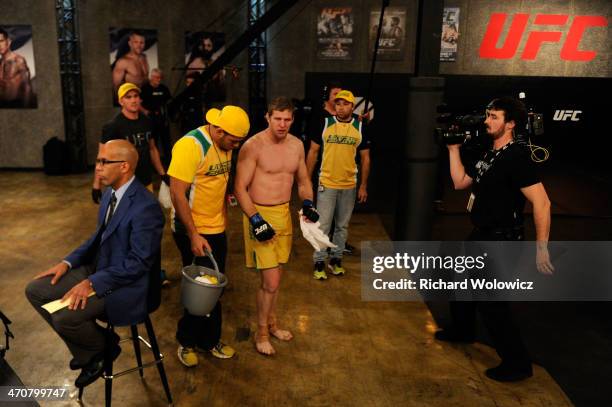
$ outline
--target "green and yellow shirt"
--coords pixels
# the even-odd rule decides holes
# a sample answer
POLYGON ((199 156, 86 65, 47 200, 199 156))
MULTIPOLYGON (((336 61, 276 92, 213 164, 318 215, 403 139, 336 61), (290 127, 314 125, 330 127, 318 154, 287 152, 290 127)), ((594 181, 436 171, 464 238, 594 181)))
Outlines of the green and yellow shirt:
POLYGON ((319 182, 323 187, 338 189, 350 189, 356 187, 358 170, 356 160, 358 151, 370 148, 370 142, 363 129, 363 123, 354 117, 348 122, 341 122, 334 116, 324 118, 324 125, 320 135, 313 137, 313 141, 320 145, 322 150, 322 158, 319 176, 319 182))
MULTIPOLYGON (((187 197, 196 229, 201 234, 215 234, 224 232, 226 227, 226 217, 225 196, 231 168, 232 151, 222 150, 211 138, 204 125, 188 133, 176 142, 172 150, 172 161, 168 170, 169 175, 180 180, 191 184, 187 197)), ((184 227, 172 209, 172 231, 179 233, 187 233, 184 227)))

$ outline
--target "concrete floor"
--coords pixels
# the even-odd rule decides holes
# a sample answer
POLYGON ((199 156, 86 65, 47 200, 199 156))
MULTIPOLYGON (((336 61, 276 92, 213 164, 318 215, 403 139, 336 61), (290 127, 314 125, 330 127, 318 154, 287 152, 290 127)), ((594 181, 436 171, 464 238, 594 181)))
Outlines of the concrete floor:
MULTIPOLYGON (((163 265, 173 283, 164 289, 162 306, 152 317, 176 406, 279 406, 563 406, 572 403, 543 367, 536 366, 533 378, 522 383, 500 384, 485 378, 483 370, 498 363, 496 352, 484 345, 465 346, 442 344, 431 340, 436 324, 424 303, 376 303, 360 301, 359 256, 347 256, 344 263, 349 272, 346 276, 321 282, 313 280, 311 274, 311 249, 304 240, 296 235, 293 253, 279 299, 279 314, 284 325, 293 331, 295 338, 291 343, 275 343, 277 355, 269 359, 256 353, 252 339, 255 322, 255 294, 259 281, 257 274, 244 268, 239 211, 233 209, 230 214, 228 272, 230 284, 223 297, 224 315, 223 339, 237 348, 237 356, 229 360, 218 360, 209 355, 201 355, 199 367, 185 369, 176 358, 175 326, 181 314, 179 284, 180 260, 168 229, 163 237, 163 265)), ((94 230, 96 207, 89 198, 91 174, 49 177, 41 173, 3 172, 0 178, 0 249, 2 284, 0 288, 0 308, 13 322, 11 327, 15 337, 7 354, 8 361, 26 385, 35 386, 72 386, 77 373, 68 369, 69 354, 63 343, 31 307, 23 294, 25 285, 33 275, 54 264, 80 243, 94 230)), ((114 383, 113 403, 119 406, 160 406, 166 404, 157 370, 148 368, 143 382, 136 373, 119 378, 114 383)), ((352 218, 350 243, 357 245, 360 241, 389 239, 376 215, 359 213, 352 218)), ((103 405, 103 379, 86 388, 84 405, 103 405)), ((124 345, 122 354, 116 362, 117 369, 135 364, 132 347, 124 345)), ((40 403, 48 406, 77 405, 72 401, 40 403)))

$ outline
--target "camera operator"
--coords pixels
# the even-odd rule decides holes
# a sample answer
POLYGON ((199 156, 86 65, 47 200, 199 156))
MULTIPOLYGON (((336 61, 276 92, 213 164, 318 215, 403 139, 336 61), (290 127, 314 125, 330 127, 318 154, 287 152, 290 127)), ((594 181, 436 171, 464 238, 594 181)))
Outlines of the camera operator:
MULTIPOLYGON (((493 149, 488 151, 473 165, 464 166, 460 154, 460 144, 448 145, 451 176, 455 189, 464 189, 473 186, 467 207, 474 227, 467 241, 523 241, 523 211, 526 197, 532 204, 537 243, 536 265, 539 272, 552 275, 553 268, 550 262, 547 246, 550 227, 550 202, 525 145, 515 142, 515 130, 522 129, 527 119, 526 107, 517 100, 510 98, 495 99, 487 106, 485 123, 487 135, 492 139, 493 149)), ((451 326, 434 334, 437 340, 470 343, 474 342, 476 309, 480 311, 495 348, 501 359, 501 365, 486 370, 488 378, 499 381, 518 381, 532 376, 531 360, 521 338, 518 327, 513 321, 509 303, 500 301, 492 302, 479 301, 467 302, 451 301, 451 326)))

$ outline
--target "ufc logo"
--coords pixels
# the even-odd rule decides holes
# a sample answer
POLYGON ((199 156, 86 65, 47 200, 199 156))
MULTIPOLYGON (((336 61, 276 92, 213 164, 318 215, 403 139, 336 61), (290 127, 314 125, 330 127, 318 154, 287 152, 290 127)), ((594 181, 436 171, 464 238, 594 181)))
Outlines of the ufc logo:
POLYGON ((268 228, 266 224, 263 225, 254 229, 255 233, 255 234, 259 234, 264 232, 268 230, 268 228))
MULTIPOLYGON (((492 14, 480 47, 479 54, 480 58, 509 59, 514 57, 528 22, 529 14, 515 14, 513 18, 505 40, 501 47, 497 47, 508 14, 503 13, 492 14)), ((595 58, 597 52, 593 50, 583 50, 577 49, 586 29, 593 27, 604 27, 608 25, 607 17, 600 16, 575 16, 570 27, 560 53, 560 59, 568 61, 581 61, 588 62, 595 58)), ((524 60, 532 60, 536 58, 543 42, 560 42, 563 32, 554 30, 530 31, 522 54, 520 58, 524 60)), ((533 25, 563 27, 568 23, 569 15, 538 14, 535 18, 533 25)))
POLYGON ((580 110, 556 110, 554 114, 553 119, 555 121, 567 121, 568 117, 572 121, 578 121, 581 119, 577 116, 583 112, 580 110))

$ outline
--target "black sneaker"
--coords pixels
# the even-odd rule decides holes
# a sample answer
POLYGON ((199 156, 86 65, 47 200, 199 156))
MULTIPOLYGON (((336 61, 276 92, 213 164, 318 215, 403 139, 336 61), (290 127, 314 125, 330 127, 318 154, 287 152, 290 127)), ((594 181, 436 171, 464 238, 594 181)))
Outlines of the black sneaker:
POLYGON ((510 365, 502 362, 499 366, 485 370, 485 375, 489 378, 496 381, 503 382, 514 382, 524 380, 532 376, 533 374, 532 368, 531 364, 520 367, 510 365))
POLYGON ((343 250, 343 254, 350 255, 352 255, 355 251, 355 247, 347 243, 345 243, 345 247, 343 250))

